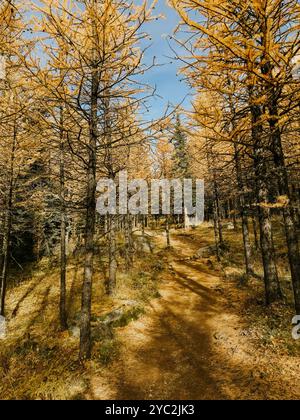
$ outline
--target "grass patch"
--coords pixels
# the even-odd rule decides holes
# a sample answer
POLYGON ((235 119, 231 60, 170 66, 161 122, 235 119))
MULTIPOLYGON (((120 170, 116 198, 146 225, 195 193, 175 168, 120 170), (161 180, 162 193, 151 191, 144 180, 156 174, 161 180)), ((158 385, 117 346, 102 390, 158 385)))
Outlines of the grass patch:
POLYGON ((145 313, 145 309, 144 308, 136 307, 137 308, 132 308, 132 309, 123 314, 119 320, 113 322, 112 325, 113 328, 119 328, 127 326, 127 325, 133 321, 136 321, 141 315, 145 313))
POLYGON ((108 338, 102 341, 98 346, 94 348, 93 353, 93 360, 97 361, 103 366, 107 366, 112 363, 115 359, 117 359, 120 353, 120 345, 116 339, 115 337, 110 339, 108 338))

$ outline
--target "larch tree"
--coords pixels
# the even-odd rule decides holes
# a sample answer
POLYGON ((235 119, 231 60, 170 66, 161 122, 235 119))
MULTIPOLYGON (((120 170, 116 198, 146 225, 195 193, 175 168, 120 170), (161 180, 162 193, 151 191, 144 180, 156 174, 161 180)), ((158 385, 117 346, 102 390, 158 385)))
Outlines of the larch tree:
POLYGON ((11 243, 13 231, 16 231, 16 212, 20 211, 22 201, 25 201, 25 190, 20 197, 16 197, 21 182, 36 157, 37 150, 36 146, 39 136, 33 136, 35 125, 34 95, 27 85, 23 63, 18 57, 28 51, 29 44, 23 37, 25 27, 21 17, 21 7, 17 2, 6 1, 1 4, 0 28, 1 48, 1 64, 0 87, 1 101, 0 120, 1 140, 0 144, 1 152, 1 197, 2 233, 1 273, 0 294, 0 314, 5 315, 5 302, 8 272, 12 253, 11 243))
MULTIPOLYGON (((103 160, 103 156, 110 159, 113 148, 124 141, 124 130, 118 135, 118 121, 124 107, 133 109, 134 104, 143 101, 142 89, 136 78, 147 69, 142 64, 143 50, 138 47, 146 35, 141 29, 144 23, 151 19, 153 5, 148 9, 146 3, 137 6, 121 1, 108 0, 104 1, 91 0, 74 2, 45 1, 36 4, 36 10, 43 18, 36 21, 36 31, 41 34, 40 41, 44 46, 48 56, 57 58, 51 71, 57 72, 61 71, 68 80, 69 90, 51 89, 58 103, 63 103, 65 119, 67 113, 73 118, 74 126, 69 137, 68 146, 81 162, 85 171, 86 188, 85 199, 85 265, 82 298, 80 356, 83 360, 91 356, 91 331, 90 327, 96 215, 96 188, 98 175, 104 174, 107 161, 103 160), (58 54, 61 50, 66 54, 58 54)), ((129 140, 130 128, 128 124, 126 136, 129 140)), ((40 78, 40 82, 45 85, 46 81, 40 78)), ((114 173, 118 173, 111 167, 114 173)), ((114 272, 112 278, 114 284, 114 272)))
MULTIPOLYGON (((200 34, 194 45, 187 47, 192 51, 190 69, 207 69, 215 75, 222 74, 227 76, 229 71, 233 81, 238 80, 241 85, 239 102, 244 104, 243 112, 250 121, 249 130, 251 137, 252 156, 256 183, 256 196, 260 225, 262 255, 265 274, 266 294, 267 303, 271 303, 281 298, 281 294, 276 266, 272 233, 271 211, 272 205, 270 198, 275 187, 270 184, 270 174, 274 173, 277 180, 277 199, 282 202, 279 197, 287 197, 286 203, 282 206, 295 299, 296 311, 300 311, 299 302, 299 248, 295 225, 294 208, 286 162, 283 143, 283 124, 292 107, 287 102, 290 94, 299 90, 293 79, 294 62, 299 50, 299 5, 297 1, 271 1, 267 0, 255 1, 200 1, 187 0, 183 2, 172 1, 173 5, 179 13, 185 24, 190 27, 195 40, 195 33, 200 34)), ((197 76, 194 71, 194 80, 196 85, 197 76)))

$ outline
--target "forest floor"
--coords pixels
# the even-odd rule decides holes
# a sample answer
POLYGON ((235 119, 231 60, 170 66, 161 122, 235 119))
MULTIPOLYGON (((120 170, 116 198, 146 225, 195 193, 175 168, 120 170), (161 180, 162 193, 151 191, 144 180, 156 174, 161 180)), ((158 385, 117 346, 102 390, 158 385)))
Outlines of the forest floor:
MULTIPOLYGON (((94 294, 93 313, 104 313, 124 302, 124 297, 144 303, 140 313, 114 330, 111 337, 96 343, 92 361, 83 365, 78 362, 78 338, 76 327, 66 333, 57 333, 57 299, 58 291, 57 272, 42 274, 25 282, 9 293, 9 308, 11 312, 8 338, 1 343, 0 358, 0 396, 4 399, 182 399, 300 399, 300 341, 294 341, 291 336, 293 311, 289 303, 266 309, 263 304, 263 286, 261 280, 254 279, 246 286, 241 286, 237 280, 242 274, 238 257, 241 253, 237 247, 236 234, 228 232, 226 239, 230 242, 233 254, 221 266, 213 256, 206 258, 199 256, 199 250, 213 243, 212 229, 204 226, 192 232, 173 231, 171 250, 165 250, 165 239, 163 233, 152 234, 156 250, 142 261, 135 281, 146 275, 143 270, 155 271, 155 288, 152 280, 151 292, 139 284, 134 295, 130 296, 125 279, 113 301, 100 299, 104 292, 98 287, 94 294)), ((80 269, 75 265, 69 268, 69 308, 72 318, 76 319, 80 302, 80 269)))
MULTIPOLYGON (((276 328, 264 330, 263 325, 256 326, 243 317, 248 315, 245 306, 249 289, 237 288, 234 282, 224 280, 218 269, 212 268, 217 265, 213 258, 199 260, 192 258, 203 244, 203 236, 198 234, 175 234, 172 238, 172 250, 168 253, 169 272, 163 277, 160 289, 161 299, 152 300, 148 313, 119 332, 122 352, 118 359, 102 377, 92 375, 88 397, 92 399, 197 399, 300 399, 300 362, 296 354, 300 347, 300 343, 292 352, 286 351, 286 346, 292 339, 290 326, 287 335, 283 338, 279 323, 276 328), (277 346, 276 339, 281 342, 282 346, 277 346)), ((163 243, 160 235, 156 240, 159 246, 163 243)), ((259 324, 259 313, 255 320, 259 324)), ((272 308, 280 312, 280 308, 272 308)))

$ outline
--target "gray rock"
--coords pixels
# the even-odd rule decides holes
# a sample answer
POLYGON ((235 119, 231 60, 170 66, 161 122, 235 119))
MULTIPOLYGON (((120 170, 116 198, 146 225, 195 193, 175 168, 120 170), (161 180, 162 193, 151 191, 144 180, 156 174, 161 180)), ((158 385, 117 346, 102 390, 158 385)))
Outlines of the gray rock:
POLYGON ((205 246, 207 247, 200 248, 197 252, 195 256, 197 258, 209 258, 215 255, 216 254, 216 250, 215 246, 205 246))
POLYGON ((139 250, 145 253, 153 253, 153 246, 150 239, 145 237, 137 237, 135 240, 135 247, 139 250))
POLYGON ((70 328, 69 331, 72 337, 76 338, 80 338, 80 328, 78 326, 74 326, 70 328))

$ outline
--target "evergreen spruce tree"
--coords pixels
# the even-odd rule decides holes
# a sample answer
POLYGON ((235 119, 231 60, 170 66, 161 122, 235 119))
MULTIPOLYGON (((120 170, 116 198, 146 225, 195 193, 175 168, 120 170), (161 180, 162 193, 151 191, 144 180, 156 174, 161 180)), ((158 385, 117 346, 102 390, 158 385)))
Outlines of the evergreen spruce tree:
POLYGON ((181 120, 179 115, 177 115, 176 122, 174 126, 174 133, 172 137, 171 142, 174 146, 173 167, 173 171, 175 179, 176 178, 182 179, 191 177, 190 168, 190 162, 189 158, 187 142, 187 138, 182 125, 181 120))
MULTIPOLYGON (((174 178, 182 180, 186 179, 191 178, 190 164, 190 160, 188 150, 187 137, 185 133, 182 125, 181 120, 179 115, 177 115, 176 120, 174 127, 174 133, 171 142, 174 146, 173 165, 173 174, 174 178)), ((178 217, 178 224, 186 226, 186 219, 185 214, 178 217)))

